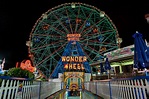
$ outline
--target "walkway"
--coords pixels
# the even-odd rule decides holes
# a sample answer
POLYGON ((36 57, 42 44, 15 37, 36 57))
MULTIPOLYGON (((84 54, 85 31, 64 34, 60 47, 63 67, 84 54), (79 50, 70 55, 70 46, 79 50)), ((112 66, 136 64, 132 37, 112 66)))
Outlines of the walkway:
POLYGON ((76 96, 68 96, 67 92, 63 90, 60 91, 55 93, 46 98, 47 99, 105 99, 101 97, 96 95, 97 94, 94 94, 86 90, 80 92, 80 95, 76 96))

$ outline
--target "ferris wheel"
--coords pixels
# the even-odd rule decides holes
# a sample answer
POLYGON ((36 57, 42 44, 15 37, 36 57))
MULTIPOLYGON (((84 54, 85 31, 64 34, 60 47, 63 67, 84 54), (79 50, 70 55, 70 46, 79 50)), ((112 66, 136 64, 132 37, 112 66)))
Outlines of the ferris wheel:
POLYGON ((87 4, 81 3, 64 3, 66 4, 59 5, 49 10, 43 14, 41 16, 36 22, 31 31, 28 43, 27 43, 30 56, 34 66, 41 71, 45 75, 46 75, 48 78, 56 66, 61 57, 64 50, 69 41, 68 38, 68 34, 79 34, 79 43, 86 56, 89 63, 90 64, 91 64, 102 58, 104 53, 119 48, 119 44, 120 45, 118 32, 115 26, 111 20, 104 12, 97 8, 93 6, 87 4))

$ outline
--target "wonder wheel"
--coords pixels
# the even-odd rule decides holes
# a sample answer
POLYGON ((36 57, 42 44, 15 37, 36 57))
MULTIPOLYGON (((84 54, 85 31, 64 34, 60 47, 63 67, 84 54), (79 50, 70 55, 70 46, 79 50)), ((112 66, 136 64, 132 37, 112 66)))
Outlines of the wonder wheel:
POLYGON ((34 66, 41 71, 48 78, 58 63, 63 53, 65 48, 69 41, 68 38, 68 34, 79 34, 79 38, 78 42, 85 54, 89 63, 89 64, 93 63, 102 58, 104 53, 118 48, 119 46, 119 36, 117 30, 115 26, 111 20, 104 12, 97 8, 93 6, 87 4, 81 3, 67 3, 60 5, 48 10, 47 12, 43 13, 39 19, 38 19, 33 27, 32 32, 31 30, 29 41, 28 40, 27 44, 29 47, 29 53, 34 66))

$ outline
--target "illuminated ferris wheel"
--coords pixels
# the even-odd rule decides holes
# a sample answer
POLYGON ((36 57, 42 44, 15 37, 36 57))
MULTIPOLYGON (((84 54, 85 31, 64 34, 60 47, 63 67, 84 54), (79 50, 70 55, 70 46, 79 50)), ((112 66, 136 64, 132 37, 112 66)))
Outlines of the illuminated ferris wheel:
MULTIPOLYGON (((29 53, 34 66, 41 71, 45 76, 49 77, 52 72, 60 59, 69 41, 68 39, 70 35, 67 34, 69 34, 74 35, 72 34, 79 36, 79 38, 78 42, 81 46, 82 49, 86 56, 89 63, 89 64, 93 63, 102 58, 104 53, 119 48, 120 40, 119 41, 119 36, 117 30, 115 26, 108 16, 102 11, 93 6, 82 3, 67 3, 60 5, 48 10, 48 11, 43 14, 42 15, 36 22, 30 34, 30 37, 28 43, 29 49, 29 53)), ((75 40, 75 35, 74 38, 75 40)))

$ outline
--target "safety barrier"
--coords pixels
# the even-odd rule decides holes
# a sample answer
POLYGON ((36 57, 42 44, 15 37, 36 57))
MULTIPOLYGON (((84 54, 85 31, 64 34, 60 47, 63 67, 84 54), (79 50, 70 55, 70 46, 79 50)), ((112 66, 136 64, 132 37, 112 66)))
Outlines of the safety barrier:
POLYGON ((5 76, 0 76, 0 99, 44 99, 54 93, 62 89, 61 84, 61 82, 43 82, 39 81, 39 82, 24 78, 9 77, 5 76))
MULTIPOLYGON (((138 77, 129 78, 117 79, 103 80, 97 81, 85 82, 84 85, 86 90, 90 91, 95 94, 104 98, 105 99, 149 99, 149 77, 147 76, 140 76, 138 77)), ((0 76, 0 99, 44 99, 49 96, 58 91, 62 90, 62 83, 60 82, 40 82, 29 80, 30 79, 10 77, 0 76)))
POLYGON ((137 76, 139 77, 127 78, 116 79, 102 80, 87 82, 85 82, 85 89, 104 98, 105 99, 149 99, 149 77, 147 76, 137 76))

